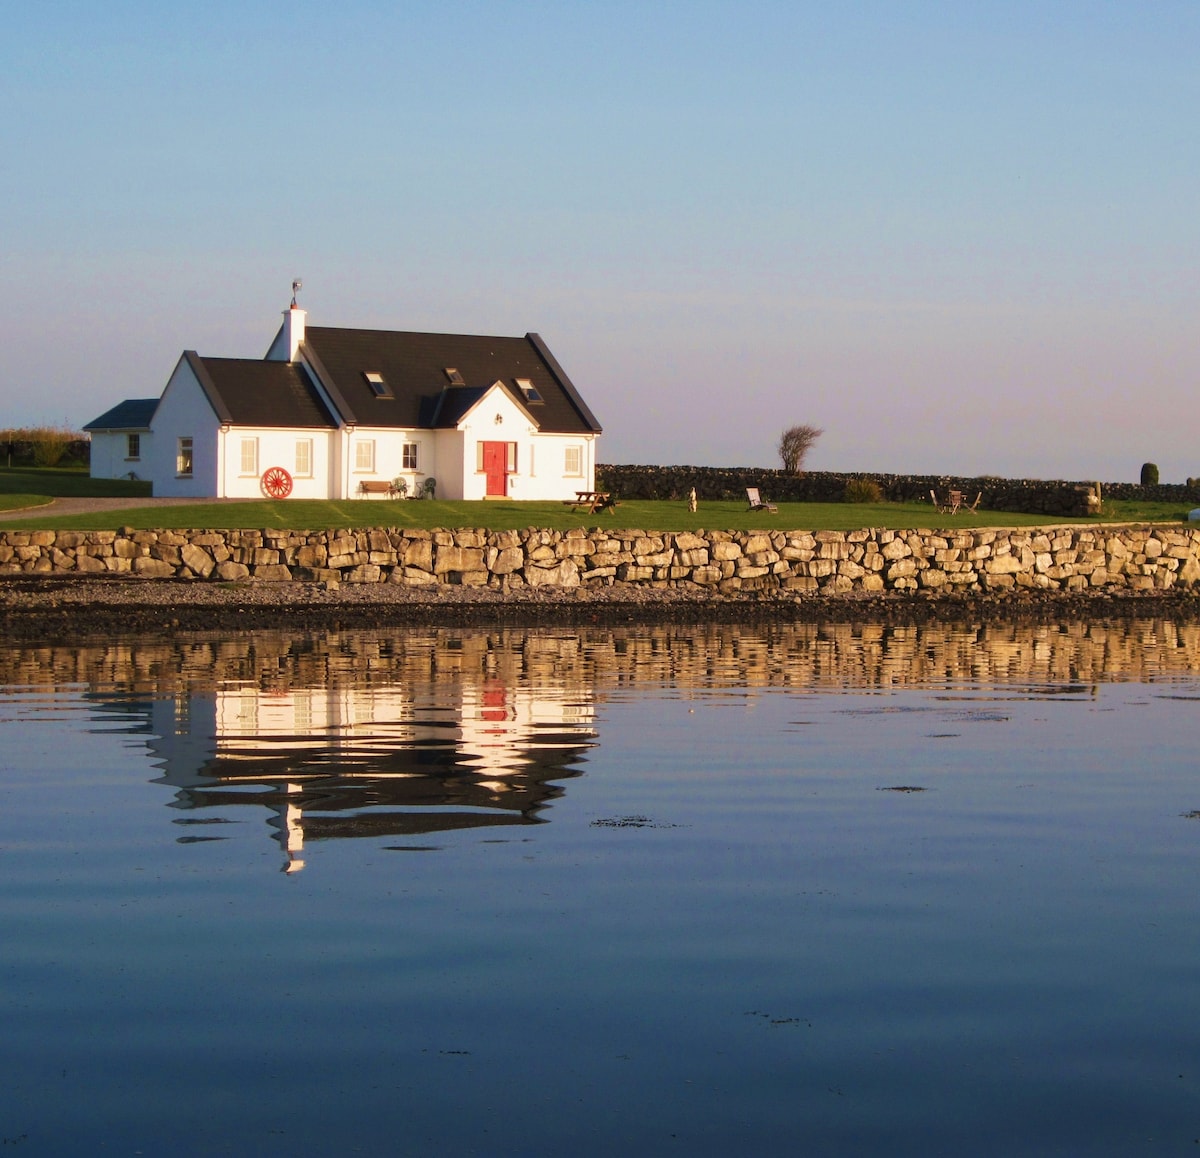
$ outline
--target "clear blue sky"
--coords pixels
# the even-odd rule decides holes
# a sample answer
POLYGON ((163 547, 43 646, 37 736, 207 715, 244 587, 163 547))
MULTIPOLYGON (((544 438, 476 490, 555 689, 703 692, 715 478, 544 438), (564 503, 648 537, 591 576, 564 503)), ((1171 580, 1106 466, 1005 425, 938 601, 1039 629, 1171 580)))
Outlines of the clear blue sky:
POLYGON ((1200 474, 1196 388, 1200 381, 1200 3, 1177 2, 667 2, 283 3, 45 2, 7 6, 0 52, 0 424, 84 423, 122 398, 157 396, 184 347, 212 355, 261 357, 299 274, 311 324, 512 334, 536 329, 548 341, 603 423, 602 461, 774 466, 779 430, 797 421, 825 428, 810 467, 1134 480, 1143 460, 1158 462, 1165 482, 1200 474))

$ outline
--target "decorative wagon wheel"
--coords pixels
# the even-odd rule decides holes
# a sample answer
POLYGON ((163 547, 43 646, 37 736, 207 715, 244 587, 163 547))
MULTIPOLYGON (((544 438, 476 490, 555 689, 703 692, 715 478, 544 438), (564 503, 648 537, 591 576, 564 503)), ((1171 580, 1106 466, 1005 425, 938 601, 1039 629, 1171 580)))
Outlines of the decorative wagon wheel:
POLYGON ((293 479, 287 470, 275 465, 264 472, 261 479, 262 490, 270 497, 274 499, 282 499, 289 496, 293 488, 293 479))

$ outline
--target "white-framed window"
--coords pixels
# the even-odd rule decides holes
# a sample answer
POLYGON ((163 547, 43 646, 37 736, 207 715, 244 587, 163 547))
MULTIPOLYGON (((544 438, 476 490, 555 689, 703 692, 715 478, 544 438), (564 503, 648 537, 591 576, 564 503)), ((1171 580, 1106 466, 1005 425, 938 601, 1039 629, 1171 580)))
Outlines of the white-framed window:
POLYGON ((254 438, 241 438, 240 443, 240 475, 245 476, 256 476, 258 472, 258 440, 254 438))
POLYGON ((189 436, 177 438, 177 456, 176 471, 177 477, 188 478, 193 476, 194 463, 193 450, 193 438, 189 436))
POLYGON ((415 442, 405 442, 402 446, 402 469, 407 470, 419 470, 419 444, 415 442))
POLYGON ((359 472, 373 472, 375 468, 375 441, 368 439, 360 439, 355 441, 355 470, 359 472))
POLYGON ((564 451, 564 475, 569 476, 580 477, 583 473, 583 450, 581 446, 567 446, 564 451))
POLYGON ((313 439, 297 439, 295 445, 294 470, 295 477, 312 477, 312 461, 313 439))
POLYGON ((140 434, 136 433, 127 434, 127 446, 126 461, 135 461, 140 459, 140 434))

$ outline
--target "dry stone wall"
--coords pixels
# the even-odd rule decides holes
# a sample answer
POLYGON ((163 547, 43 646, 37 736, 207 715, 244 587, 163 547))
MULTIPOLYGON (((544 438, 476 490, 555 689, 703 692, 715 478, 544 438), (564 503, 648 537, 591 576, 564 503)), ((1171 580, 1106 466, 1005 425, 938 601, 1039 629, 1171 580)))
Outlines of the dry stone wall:
POLYGON ((1165 589, 1200 579, 1200 529, 1151 527, 1065 527, 1056 529, 972 530, 745 531, 657 532, 598 529, 498 531, 389 529, 308 531, 260 530, 0 532, 0 574, 123 574, 141 577, 231 581, 284 581, 475 585, 502 589, 630 586, 653 588, 692 586, 723 593, 748 591, 821 592, 1067 590, 1094 588, 1165 589))
POLYGON ((961 490, 972 502, 978 495, 981 509, 1030 513, 1072 518, 1095 514, 1100 498, 1171 502, 1195 506, 1200 502, 1200 489, 1179 484, 1148 487, 1132 484, 982 477, 821 472, 817 471, 791 475, 776 469, 625 465, 597 465, 597 486, 624 499, 683 500, 694 486, 701 501, 744 500, 746 487, 758 487, 764 496, 775 502, 845 502, 847 485, 856 480, 875 481, 887 501, 929 503, 931 489, 942 495, 949 489, 961 490))

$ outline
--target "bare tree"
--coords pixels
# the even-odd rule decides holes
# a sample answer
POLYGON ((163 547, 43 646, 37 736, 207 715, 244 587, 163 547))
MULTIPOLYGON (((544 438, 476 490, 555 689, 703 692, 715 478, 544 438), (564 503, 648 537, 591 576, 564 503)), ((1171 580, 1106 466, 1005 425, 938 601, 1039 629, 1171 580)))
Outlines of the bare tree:
POLYGON ((792 474, 800 473, 806 456, 823 432, 823 430, 810 425, 795 425, 784 431, 780 438, 778 449, 785 472, 792 474))

